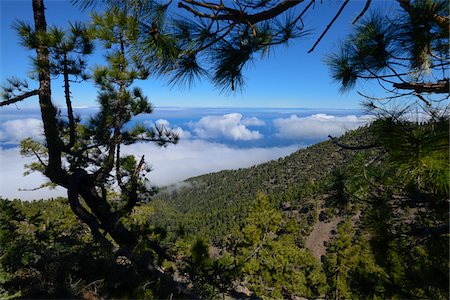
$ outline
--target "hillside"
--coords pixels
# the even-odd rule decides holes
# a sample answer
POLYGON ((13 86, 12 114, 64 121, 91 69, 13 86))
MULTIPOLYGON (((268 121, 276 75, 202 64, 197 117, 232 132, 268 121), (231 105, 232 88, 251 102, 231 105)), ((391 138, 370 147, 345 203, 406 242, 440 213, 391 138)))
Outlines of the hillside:
MULTIPOLYGON (((155 224, 170 229, 180 227, 189 234, 197 234, 208 237, 213 242, 218 243, 225 236, 232 226, 238 226, 241 220, 245 218, 258 192, 268 195, 273 205, 286 214, 301 219, 308 219, 308 226, 300 230, 302 235, 306 234, 317 218, 323 202, 323 197, 330 185, 331 176, 334 170, 348 165, 356 157, 366 156, 367 152, 347 150, 337 146, 328 140, 297 151, 287 157, 265 163, 248 168, 222 171, 191 178, 179 184, 170 186, 162 189, 151 203, 156 210, 155 217, 155 224), (170 211, 171 217, 165 218, 170 211)), ((350 145, 367 145, 367 126, 347 133, 339 138, 339 142, 350 145)))
POLYGON ((428 170, 411 159, 415 143, 397 138, 396 129, 388 120, 348 132, 333 143, 329 140, 298 151, 284 158, 244 169, 224 171, 191 178, 178 185, 164 188, 150 205, 155 209, 151 223, 167 230, 167 237, 163 242, 174 245, 181 260, 187 257, 195 258, 201 248, 206 261, 201 262, 193 260, 188 268, 178 263, 178 268, 198 286, 225 286, 222 292, 231 290, 243 293, 238 297, 259 295, 288 298, 294 295, 309 298, 338 295, 343 298, 382 296, 382 298, 410 298, 415 296, 437 298, 445 298, 448 292, 448 231, 448 170, 444 167, 448 162, 448 121, 442 120, 442 127, 406 123, 402 125, 426 139, 428 135, 441 146, 423 153, 423 162, 432 162, 428 170), (336 145, 370 145, 377 134, 392 135, 392 139, 379 140, 386 146, 357 151, 336 145), (233 277, 221 261, 240 265, 240 272, 233 277), (416 179, 428 180, 426 185, 417 185, 416 179), (386 155, 385 149, 397 157, 386 155), (409 177, 413 169, 415 177, 409 177))

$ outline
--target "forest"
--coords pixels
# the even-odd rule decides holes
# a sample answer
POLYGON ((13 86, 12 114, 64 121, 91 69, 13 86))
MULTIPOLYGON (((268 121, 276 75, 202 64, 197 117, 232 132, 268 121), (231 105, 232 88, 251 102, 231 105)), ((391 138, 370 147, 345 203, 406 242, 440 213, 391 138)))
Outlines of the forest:
MULTIPOLYGON (((242 0, 230 1, 76 0, 70 1, 81 10, 102 9, 91 14, 89 22, 68 24, 66 29, 47 24, 44 0, 30 0, 34 23, 17 21, 14 26, 23 47, 33 53, 30 81, 12 76, 2 88, 1 109, 31 98, 38 101, 45 140, 26 138, 20 142, 21 155, 33 158, 33 162, 26 165, 27 173, 40 172, 49 180, 40 187, 61 187, 67 190, 67 197, 28 201, 0 198, 0 299, 7 299, 389 299, 448 299, 449 291, 449 68, 449 4, 447 0, 397 0, 398 12, 388 14, 371 10, 372 1, 366 0, 362 11, 357 11, 352 31, 324 61, 343 93, 356 89, 361 82, 370 82, 382 88, 381 96, 359 92, 364 109, 374 118, 369 124, 297 151, 286 157, 250 167, 212 173, 190 178, 178 184, 157 188, 145 177, 151 170, 144 156, 123 154, 127 146, 139 143, 152 143, 162 147, 180 142, 180 134, 161 124, 133 123, 137 116, 151 114, 154 109, 138 82, 159 75, 172 85, 190 86, 206 78, 225 93, 245 93, 245 69, 254 57, 263 55, 305 35, 304 15, 314 8, 320 11, 319 1, 268 0, 242 0), (83 119, 74 112, 77 96, 73 92, 73 84, 95 83, 99 109, 94 116, 83 119), (53 103, 54 77, 63 80, 64 112, 53 103), (106 53, 106 65, 88 66, 88 57, 100 49, 106 53), (184 17, 171 14, 173 8, 182 11, 184 17)), ((312 45, 310 52, 324 39, 333 38, 326 33, 350 1, 345 0, 312 45)))

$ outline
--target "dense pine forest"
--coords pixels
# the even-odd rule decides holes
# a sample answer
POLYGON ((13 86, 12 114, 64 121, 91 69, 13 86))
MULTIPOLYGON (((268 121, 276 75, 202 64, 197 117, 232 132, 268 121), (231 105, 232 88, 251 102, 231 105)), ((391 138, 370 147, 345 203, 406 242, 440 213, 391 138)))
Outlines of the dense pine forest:
MULTIPOLYGON (((20 143, 21 155, 35 159, 26 165, 27 173, 40 172, 49 180, 40 188, 58 186, 67 190, 67 197, 32 201, 0 198, 0 299, 246 299, 389 299, 447 299, 449 294, 449 78, 449 24, 448 1, 426 0, 398 0, 399 11, 392 15, 370 12, 371 1, 355 16, 353 32, 325 59, 333 79, 339 83, 342 93, 353 89, 362 81, 374 82, 383 88, 383 96, 360 94, 367 112, 373 116, 370 124, 299 150, 286 157, 250 167, 202 175, 172 185, 157 188, 148 182, 147 173, 151 171, 143 155, 139 157, 123 153, 127 146, 139 143, 153 143, 161 147, 179 142, 180 134, 163 125, 131 122, 138 116, 152 113, 153 108, 137 82, 161 75, 170 83, 188 86, 200 78, 208 78, 220 89, 229 93, 243 90, 245 66, 257 55, 262 55, 304 34, 303 15, 314 6, 315 1, 288 1, 238 0, 233 2, 180 0, 176 7, 195 19, 170 17, 170 2, 144 1, 72 1, 83 10, 101 4, 105 11, 93 13, 88 24, 71 24, 65 29, 47 26, 44 0, 31 0, 34 23, 18 22, 14 25, 23 46, 33 53, 32 84, 12 76, 4 87, 0 107, 18 103, 30 97, 38 98, 43 128, 43 140, 27 138, 20 143), (89 80, 96 84, 99 110, 84 120, 73 111, 77 96, 72 94, 72 85, 89 80), (64 113, 53 104, 52 91, 55 78, 62 78, 65 104, 64 113), (86 58, 95 51, 94 44, 105 51, 106 63, 89 69, 86 58)), ((348 3, 344 1, 311 49, 312 53, 348 3)))

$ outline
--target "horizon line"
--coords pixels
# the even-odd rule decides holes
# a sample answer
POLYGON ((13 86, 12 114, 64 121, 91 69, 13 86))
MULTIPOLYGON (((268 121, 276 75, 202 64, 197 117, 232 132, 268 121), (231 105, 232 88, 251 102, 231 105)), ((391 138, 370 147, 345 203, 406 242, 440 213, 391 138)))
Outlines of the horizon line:
MULTIPOLYGON (((257 107, 259 106, 181 106, 175 105, 171 106, 161 105, 153 105, 154 108, 165 109, 175 108, 182 109, 293 109, 297 110, 301 109, 308 110, 358 110, 362 111, 365 108, 352 108, 350 107, 346 108, 326 107, 281 107, 267 106, 263 106, 257 107)), ((7 106, 0 109, 0 116, 2 110, 12 110, 31 109, 40 109, 40 106, 35 106, 17 107, 7 106)), ((72 107, 75 109, 97 109, 101 107, 97 106, 89 106, 87 105, 85 106, 72 107)))

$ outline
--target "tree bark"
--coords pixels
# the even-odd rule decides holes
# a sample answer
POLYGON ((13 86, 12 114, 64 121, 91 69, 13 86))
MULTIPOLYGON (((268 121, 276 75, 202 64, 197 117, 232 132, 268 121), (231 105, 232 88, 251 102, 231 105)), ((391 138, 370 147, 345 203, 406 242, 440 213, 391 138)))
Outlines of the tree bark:
POLYGON ((64 89, 67 108, 69 124, 69 143, 66 147, 70 149, 74 146, 75 142, 76 133, 75 122, 71 100, 70 95, 69 73, 67 63, 68 65, 68 62, 67 53, 64 53, 64 64, 63 68, 64 84, 64 89))
POLYGON ((413 90, 418 93, 435 93, 439 94, 448 93, 450 92, 449 87, 449 81, 447 78, 446 80, 442 80, 435 83, 408 82, 398 83, 393 84, 393 87, 396 88, 403 90, 413 90))
MULTIPOLYGON (((39 84, 39 101, 41 116, 43 122, 45 138, 47 143, 49 158, 48 165, 44 174, 54 182, 64 187, 67 187, 67 173, 62 170, 61 153, 63 143, 59 136, 59 132, 57 126, 57 111, 51 100, 51 85, 50 74, 49 53, 47 45, 43 44, 43 41, 39 40, 36 48, 39 84)), ((46 34, 46 26, 44 0, 33 0, 32 3, 34 16, 35 28, 37 36, 46 34)))

